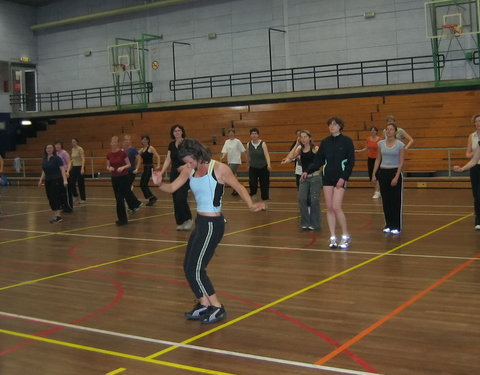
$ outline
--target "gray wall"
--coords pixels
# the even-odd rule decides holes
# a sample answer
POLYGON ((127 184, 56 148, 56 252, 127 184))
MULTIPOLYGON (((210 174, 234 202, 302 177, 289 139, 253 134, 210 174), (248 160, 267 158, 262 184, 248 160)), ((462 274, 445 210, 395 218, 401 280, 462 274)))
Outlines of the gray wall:
MULTIPOLYGON (((287 34, 272 32, 273 68, 281 68, 431 54, 430 42, 425 36, 423 0, 198 0, 198 1, 164 7, 142 12, 48 29, 36 32, 39 90, 43 92, 109 85, 113 82, 107 66, 107 46, 113 44, 116 37, 139 38, 142 33, 163 34, 163 40, 150 42, 147 63, 148 79, 153 81, 155 89, 152 101, 171 100, 174 96, 168 89, 168 82, 173 76, 171 41, 189 42, 191 46, 176 46, 176 78, 244 72, 269 69, 268 48, 268 27, 285 28, 287 34), (159 60, 160 67, 156 72, 149 67, 152 60, 159 60), (366 11, 375 11, 376 17, 369 19, 363 17, 366 11), (217 33, 217 39, 208 39, 208 33, 217 33), (84 56, 84 51, 92 51, 91 57, 84 56)), ((143 0, 104 1, 90 0, 64 0, 37 9, 37 23, 41 23, 105 11, 122 7, 144 4, 143 0)), ((431 71, 420 76, 420 80, 434 80, 431 71)), ((369 84, 384 83, 382 77, 372 77, 369 84)), ((463 76, 468 76, 467 68, 461 67, 456 71, 463 76)), ((26 40, 32 41, 31 33, 22 30, 26 40)), ((358 85, 358 80, 353 80, 346 85, 358 85)), ((237 89, 236 94, 246 93, 246 89, 237 89)), ((23 21, 18 27, 25 27, 28 21, 23 21)), ((401 82, 403 78, 400 74, 397 81, 401 82)), ((289 89, 285 86, 277 89, 289 89)))
MULTIPOLYGON (((31 7, 15 4, 2 0, 0 0, 0 61, 11 62, 19 62, 20 56, 27 56, 31 58, 35 61, 37 60, 36 45, 36 38, 33 32, 30 31, 28 27, 35 22, 35 9, 31 7)), ((1 79, 0 104, 0 112, 10 112, 9 97, 9 93, 3 93, 3 80, 8 79, 8 71, 6 76, 2 75, 1 79)))

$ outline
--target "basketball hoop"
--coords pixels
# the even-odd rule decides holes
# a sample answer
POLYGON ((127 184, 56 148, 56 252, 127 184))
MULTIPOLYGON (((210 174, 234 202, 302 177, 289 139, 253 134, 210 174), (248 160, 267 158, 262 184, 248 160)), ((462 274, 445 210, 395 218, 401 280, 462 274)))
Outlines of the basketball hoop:
POLYGON ((445 24, 441 26, 444 29, 450 30, 450 32, 454 35, 452 36, 459 37, 461 34, 462 36, 462 26, 455 24, 445 24))

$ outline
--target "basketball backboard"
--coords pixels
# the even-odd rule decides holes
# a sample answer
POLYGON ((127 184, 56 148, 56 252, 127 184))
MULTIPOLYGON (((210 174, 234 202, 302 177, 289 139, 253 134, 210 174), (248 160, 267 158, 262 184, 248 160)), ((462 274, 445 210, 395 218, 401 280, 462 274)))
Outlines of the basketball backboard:
POLYGON ((425 2, 426 34, 427 38, 434 39, 451 38, 480 33, 480 0, 437 0, 425 2))
POLYGON ((110 73, 115 74, 121 74, 125 72, 129 72, 138 71, 141 69, 140 62, 139 46, 138 42, 133 42, 122 44, 112 45, 108 47, 108 55, 109 69, 110 73))

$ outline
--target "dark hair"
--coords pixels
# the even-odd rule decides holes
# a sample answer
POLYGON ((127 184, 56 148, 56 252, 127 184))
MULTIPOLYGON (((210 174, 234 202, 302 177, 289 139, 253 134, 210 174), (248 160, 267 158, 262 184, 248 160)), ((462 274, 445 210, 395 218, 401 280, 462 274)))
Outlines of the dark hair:
POLYGON ((211 153, 209 149, 197 140, 190 138, 185 138, 178 148, 179 156, 181 160, 185 157, 190 156, 194 159, 200 162, 209 162, 211 159, 211 153))
MULTIPOLYGON (((312 150, 314 146, 314 145, 310 131, 306 130, 299 130, 300 134, 305 133, 310 139, 310 143, 309 141, 310 147, 312 150)), ((304 147, 304 146, 302 143, 301 146, 302 150, 304 147)))
POLYGON ((373 130, 377 131, 378 133, 378 128, 375 126, 371 126, 370 131, 373 130))
POLYGON ((74 139, 77 143, 78 145, 80 143, 78 139, 79 138, 72 138, 73 141, 74 139))
POLYGON ((472 116, 472 120, 471 120, 473 124, 474 124, 477 118, 480 117, 480 114, 476 114, 472 116))
POLYGON ((343 131, 344 127, 344 122, 341 118, 334 116, 327 120, 327 125, 330 125, 334 120, 340 127, 340 131, 343 131))
POLYGON ((227 134, 229 134, 231 131, 234 135, 235 133, 236 132, 234 128, 230 128, 227 130, 227 134))
POLYGON ((48 156, 47 151, 46 153, 46 149, 48 146, 52 146, 53 148, 53 155, 57 155, 56 154, 55 146, 54 146, 57 142, 53 144, 51 143, 49 143, 44 146, 44 158, 47 158, 48 156))
POLYGON ((260 134, 259 130, 257 129, 259 128, 251 128, 249 134, 253 134, 251 133, 256 132, 258 134, 260 134))
POLYGON ((396 133, 398 130, 398 128, 396 124, 394 123, 388 123, 386 127, 387 128, 389 126, 393 126, 395 130, 396 133))
POLYGON ((150 137, 147 135, 142 135, 141 137, 141 141, 142 139, 146 139, 147 140, 149 145, 150 145, 150 137))
POLYGON ((170 130, 170 136, 172 140, 175 139, 174 135, 174 131, 177 127, 178 128, 182 131, 182 138, 186 138, 186 132, 183 126, 179 124, 176 124, 172 126, 170 130))
POLYGON ((60 140, 58 139, 54 141, 53 146, 57 145, 55 144, 60 144, 62 149, 63 149, 63 142, 60 140))

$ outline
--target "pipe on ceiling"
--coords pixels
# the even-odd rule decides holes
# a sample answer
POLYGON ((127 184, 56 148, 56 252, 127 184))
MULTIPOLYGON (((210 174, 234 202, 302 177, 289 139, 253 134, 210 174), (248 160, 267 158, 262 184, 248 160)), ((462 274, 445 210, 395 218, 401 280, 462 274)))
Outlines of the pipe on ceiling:
POLYGON ((198 1, 196 0, 167 0, 163 1, 159 1, 141 5, 118 9, 102 12, 76 17, 69 18, 61 20, 43 23, 30 26, 31 31, 35 31, 70 24, 76 23, 113 16, 115 16, 137 12, 144 11, 156 8, 165 6, 174 5, 187 2, 198 1))

